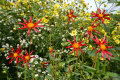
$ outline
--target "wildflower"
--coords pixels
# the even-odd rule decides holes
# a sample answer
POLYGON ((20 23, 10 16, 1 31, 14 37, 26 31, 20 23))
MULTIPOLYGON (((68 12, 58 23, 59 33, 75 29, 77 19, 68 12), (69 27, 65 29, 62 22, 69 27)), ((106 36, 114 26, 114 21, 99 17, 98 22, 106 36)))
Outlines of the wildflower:
POLYGON ((32 23, 32 15, 30 18, 30 22, 26 21, 23 17, 23 19, 26 24, 24 24, 20 22, 18 23, 25 26, 21 28, 17 28, 20 29, 24 29, 29 28, 28 32, 28 36, 31 30, 31 28, 35 30, 35 31, 40 33, 40 31, 39 31, 34 27, 45 27, 42 25, 36 25, 43 19, 41 19, 38 21, 34 23, 32 23))
POLYGON ((53 54, 52 51, 57 52, 51 48, 51 45, 49 48, 49 53, 52 54, 53 58, 54 56, 53 54))
POLYGON ((72 31, 73 32, 69 34, 72 36, 78 35, 77 34, 77 30, 76 29, 72 31))
POLYGON ((105 36, 104 35, 104 40, 103 38, 100 42, 99 40, 96 36, 96 40, 93 40, 97 43, 95 44, 98 44, 99 48, 100 47, 98 51, 96 53, 100 52, 100 50, 103 58, 104 60, 104 52, 105 54, 110 61, 109 55, 108 57, 107 53, 108 54, 113 57, 115 57, 108 51, 107 50, 107 49, 112 48, 114 47, 112 46, 107 46, 107 44, 105 43, 109 43, 105 41, 107 40, 105 40, 105 36))
POLYGON ((13 57, 9 62, 9 65, 15 58, 18 66, 18 58, 22 58, 21 57, 20 55, 23 50, 20 50, 21 46, 19 46, 19 48, 15 51, 13 47, 11 48, 13 52, 14 53, 8 52, 10 54, 7 58, 6 56, 6 59, 13 57))
POLYGON ((44 67, 48 67, 44 64, 48 64, 50 62, 43 62, 41 63, 43 67, 44 70, 44 67))
POLYGON ((94 37, 97 39, 92 39, 97 43, 94 43, 99 45, 97 47, 103 44, 106 45, 108 45, 105 43, 110 43, 106 41, 107 39, 105 41, 106 36, 104 36, 103 40, 102 38, 100 39, 97 38, 97 36, 94 37))
POLYGON ((78 43, 76 41, 75 36, 73 36, 74 38, 74 43, 68 40, 67 38, 67 41, 73 45, 66 47, 67 48, 72 48, 73 46, 73 49, 69 54, 73 53, 73 51, 76 51, 76 57, 78 57, 77 49, 79 49, 81 52, 86 53, 82 51, 81 48, 78 47, 83 46, 87 44, 80 44, 84 42, 84 40, 78 43))
POLYGON ((102 20, 102 25, 104 21, 104 18, 110 20, 110 18, 105 16, 109 16, 109 14, 103 14, 105 13, 105 9, 101 14, 101 10, 99 8, 98 11, 99 9, 99 13, 92 13, 92 15, 95 15, 91 17, 93 18, 94 17, 98 17, 94 22, 94 23, 100 19, 102 20))
POLYGON ((74 21, 72 17, 77 17, 77 15, 73 15, 74 9, 71 13, 71 9, 70 8, 70 12, 69 14, 67 10, 67 15, 65 15, 69 17, 68 21, 68 25, 71 18, 73 21, 74 21))
POLYGON ((84 37, 87 33, 88 34, 87 37, 87 39, 89 39, 89 35, 91 35, 92 40, 93 38, 92 31, 97 32, 95 33, 101 34, 101 33, 93 29, 99 25, 101 24, 99 22, 96 26, 92 26, 95 24, 93 23, 88 29, 88 30, 84 35, 84 37))
POLYGON ((24 61, 23 65, 22 63, 22 68, 24 64, 27 63, 27 64, 29 68, 29 62, 31 58, 36 58, 34 56, 32 57, 29 56, 33 53, 33 49, 29 55, 28 54, 26 50, 25 51, 26 55, 23 55, 23 57, 20 57, 23 59, 18 62, 24 61))
POLYGON ((99 2, 100 1, 102 0, 95 0, 99 2))

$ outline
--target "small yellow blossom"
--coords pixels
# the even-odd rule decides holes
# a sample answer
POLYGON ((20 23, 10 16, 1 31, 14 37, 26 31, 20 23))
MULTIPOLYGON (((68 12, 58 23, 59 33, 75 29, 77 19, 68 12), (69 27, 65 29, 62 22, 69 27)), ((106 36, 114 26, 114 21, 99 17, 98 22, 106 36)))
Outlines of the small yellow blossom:
POLYGON ((116 11, 117 16, 119 13, 120 15, 120 11, 116 11))
POLYGON ((99 2, 100 1, 102 0, 95 0, 99 2))
POLYGON ((76 29, 74 30, 69 34, 72 36, 73 36, 77 35, 77 30, 76 29))
POLYGON ((92 45, 89 45, 90 50, 92 50, 93 49, 92 45))
POLYGON ((100 57, 100 60, 106 60, 102 58, 104 57, 100 57))
POLYGON ((48 23, 49 20, 44 17, 42 19, 43 24, 44 23, 48 23))
POLYGON ((105 3, 104 6, 104 7, 108 7, 105 3))
POLYGON ((118 45, 120 42, 120 40, 119 39, 115 39, 115 41, 118 45))
POLYGON ((5 51, 5 48, 1 48, 2 51, 5 51))
POLYGON ((54 9, 58 9, 60 6, 57 2, 54 6, 54 9))

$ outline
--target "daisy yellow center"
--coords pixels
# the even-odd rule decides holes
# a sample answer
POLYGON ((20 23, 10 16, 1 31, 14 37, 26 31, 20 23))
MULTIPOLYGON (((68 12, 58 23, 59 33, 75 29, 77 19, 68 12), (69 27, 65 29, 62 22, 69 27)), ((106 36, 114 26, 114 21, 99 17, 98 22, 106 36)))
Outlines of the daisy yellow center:
POLYGON ((34 27, 34 24, 32 23, 28 23, 28 28, 30 28, 34 27))
POLYGON ((52 51, 52 48, 50 46, 49 51, 52 51))
POLYGON ((16 58, 18 56, 17 52, 16 54, 15 52, 13 56, 16 58))
POLYGON ((78 43, 74 43, 73 47, 75 48, 79 48, 79 44, 78 43))
POLYGON ((93 27, 91 25, 88 29, 88 31, 92 31, 93 29, 93 27))
POLYGON ((44 65, 44 62, 40 63, 43 65, 44 65))
POLYGON ((103 17, 103 14, 99 14, 99 17, 103 17))
POLYGON ((75 34, 75 31, 73 31, 72 34, 75 34))
POLYGON ((105 45, 101 45, 100 47, 102 50, 106 50, 107 49, 105 45))
POLYGON ((29 56, 25 56, 25 59, 28 60, 31 58, 29 56))
POLYGON ((72 17, 72 14, 69 14, 68 17, 72 17))

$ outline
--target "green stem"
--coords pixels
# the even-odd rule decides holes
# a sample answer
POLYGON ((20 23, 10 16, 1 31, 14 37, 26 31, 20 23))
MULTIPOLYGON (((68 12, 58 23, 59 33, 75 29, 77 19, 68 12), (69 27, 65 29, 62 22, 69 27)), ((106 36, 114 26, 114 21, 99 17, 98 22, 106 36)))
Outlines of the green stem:
POLYGON ((95 0, 94 1, 97 8, 98 9, 97 5, 95 0))

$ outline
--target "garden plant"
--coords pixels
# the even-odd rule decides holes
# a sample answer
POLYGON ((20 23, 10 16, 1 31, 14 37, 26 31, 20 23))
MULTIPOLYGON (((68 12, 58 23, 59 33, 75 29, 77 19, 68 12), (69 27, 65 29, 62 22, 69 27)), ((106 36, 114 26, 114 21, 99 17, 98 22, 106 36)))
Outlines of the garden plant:
POLYGON ((107 4, 112 0, 94 0, 95 5, 96 7, 96 11, 88 11, 93 7, 88 4, 83 0, 75 0, 70 3, 67 3, 72 0, 64 0, 1 0, 0 3, 0 80, 120 80, 120 11, 114 10, 115 7, 120 6, 120 1, 113 1, 112 5, 108 8, 107 4), (103 8, 100 6, 104 6, 103 8))

